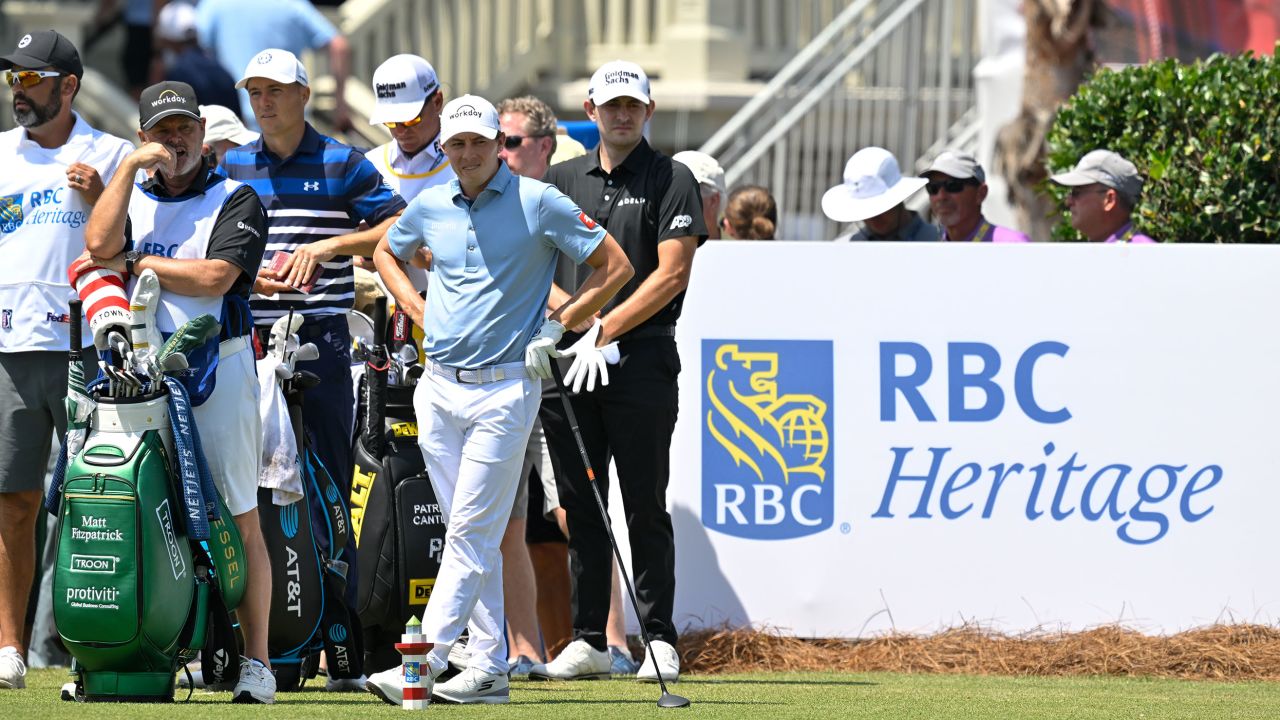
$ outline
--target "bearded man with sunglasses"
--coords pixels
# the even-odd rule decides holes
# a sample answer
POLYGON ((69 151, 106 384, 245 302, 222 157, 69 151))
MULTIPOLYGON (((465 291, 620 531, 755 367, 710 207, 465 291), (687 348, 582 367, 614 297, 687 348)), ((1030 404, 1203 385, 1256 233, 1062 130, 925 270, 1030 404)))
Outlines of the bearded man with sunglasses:
MULTIPOLYGON (((80 57, 70 40, 50 30, 23 34, 11 53, 0 57, 0 66, 12 95, 12 112, 17 128, 0 134, 0 303, 0 690, 25 687, 25 618, 35 565, 35 533, 52 433, 65 433, 66 351, 69 340, 67 301, 73 296, 66 270, 84 250, 85 224, 104 187, 133 148, 129 142, 91 128, 72 108, 84 72, 80 57)), ((81 337, 93 337, 86 327, 81 337)))
POLYGON ((941 239, 945 241, 968 242, 1021 243, 1030 242, 1029 236, 1009 228, 993 225, 982 215, 981 206, 988 193, 988 187, 985 182, 985 171, 971 154, 949 150, 938 155, 921 176, 927 180, 926 190, 934 217, 943 230, 941 239))

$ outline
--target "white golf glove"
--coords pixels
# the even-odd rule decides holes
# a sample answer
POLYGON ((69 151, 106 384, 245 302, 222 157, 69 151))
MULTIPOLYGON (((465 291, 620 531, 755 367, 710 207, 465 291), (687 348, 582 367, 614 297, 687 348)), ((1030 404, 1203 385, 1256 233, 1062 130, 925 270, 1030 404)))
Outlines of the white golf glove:
POLYGON ((552 378, 551 365, 552 359, 560 356, 555 347, 564 333, 565 327, 560 323, 553 320, 546 320, 526 347, 525 356, 525 367, 527 375, 531 378, 545 380, 552 378))
POLYGON ((610 364, 617 364, 620 358, 620 352, 616 341, 609 343, 602 347, 595 347, 602 327, 598 318, 589 330, 577 341, 561 353, 561 357, 573 357, 573 363, 564 378, 565 385, 572 387, 573 392, 577 393, 581 391, 585 382, 586 392, 593 392, 598 378, 601 386, 607 386, 609 382, 607 367, 610 364))

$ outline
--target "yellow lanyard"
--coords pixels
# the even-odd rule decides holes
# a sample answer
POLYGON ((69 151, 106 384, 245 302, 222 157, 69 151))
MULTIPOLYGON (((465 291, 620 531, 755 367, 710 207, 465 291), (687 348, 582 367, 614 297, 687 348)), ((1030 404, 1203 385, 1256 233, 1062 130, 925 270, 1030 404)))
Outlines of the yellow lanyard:
POLYGON ((987 232, 991 230, 991 225, 984 219, 983 221, 971 239, 972 242, 981 242, 985 236, 987 232))

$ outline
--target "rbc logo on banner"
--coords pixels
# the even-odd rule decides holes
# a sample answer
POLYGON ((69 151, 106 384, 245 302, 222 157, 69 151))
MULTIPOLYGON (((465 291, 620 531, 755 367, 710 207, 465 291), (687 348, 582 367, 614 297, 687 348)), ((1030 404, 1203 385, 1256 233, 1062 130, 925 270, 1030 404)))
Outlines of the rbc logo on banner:
POLYGON ((704 340, 702 346, 703 417, 702 422, 702 521, 706 527, 737 537, 774 540, 801 537, 822 531, 832 525, 834 510, 833 463, 830 440, 833 429, 833 344, 829 341, 756 341, 704 340))

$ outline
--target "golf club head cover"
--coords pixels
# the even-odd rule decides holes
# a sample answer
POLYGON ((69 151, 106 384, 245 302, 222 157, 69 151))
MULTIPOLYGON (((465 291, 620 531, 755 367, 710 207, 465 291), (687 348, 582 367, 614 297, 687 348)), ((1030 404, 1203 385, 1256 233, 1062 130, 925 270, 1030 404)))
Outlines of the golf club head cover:
POLYGON ((93 338, 95 348, 100 351, 108 350, 107 335, 114 330, 120 331, 127 339, 131 337, 130 328, 133 322, 130 310, 130 304, 125 291, 125 278, 123 273, 98 266, 90 266, 77 273, 74 264, 68 271, 69 280, 83 304, 84 310, 93 338))
POLYGON ((132 341, 135 351, 158 352, 163 344, 163 339, 160 331, 156 324, 156 311, 161 293, 159 280, 154 270, 146 269, 138 277, 130 299, 130 306, 132 330, 132 341))
POLYGON ((289 337, 296 333, 304 321, 303 315, 298 314, 281 316, 273 324, 270 332, 268 352, 280 355, 289 337))

